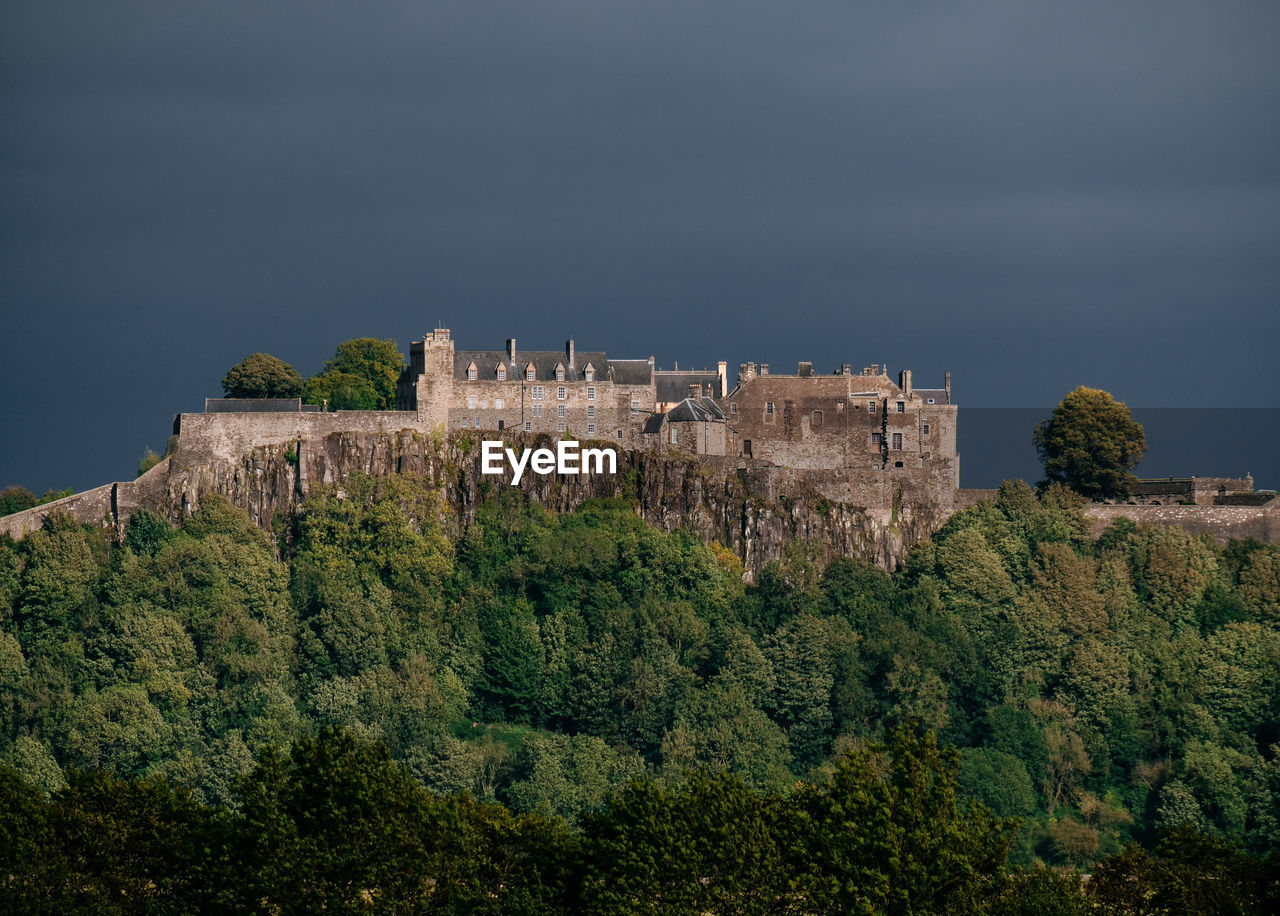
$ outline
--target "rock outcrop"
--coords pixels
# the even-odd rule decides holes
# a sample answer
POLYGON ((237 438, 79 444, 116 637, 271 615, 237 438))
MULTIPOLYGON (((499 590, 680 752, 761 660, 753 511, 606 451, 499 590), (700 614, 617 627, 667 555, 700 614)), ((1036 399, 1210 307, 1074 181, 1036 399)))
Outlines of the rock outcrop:
MULTIPOLYGON (((518 486, 541 504, 554 511, 571 511, 590 498, 612 497, 630 500, 646 521, 665 530, 689 528, 706 541, 716 541, 740 555, 750 575, 783 554, 788 544, 799 537, 816 543, 827 556, 852 555, 891 569, 900 565, 912 543, 933 533, 951 512, 920 493, 885 491, 879 505, 856 505, 843 500, 839 476, 748 465, 737 459, 697 457, 681 453, 619 451, 616 474, 524 476, 518 486)), ((338 486, 353 473, 418 475, 432 481, 463 526, 470 522, 478 505, 512 483, 509 476, 481 475, 479 441, 473 437, 432 435, 407 427, 397 430, 297 430, 303 434, 252 445, 245 439, 230 441, 192 433, 175 436, 166 459, 136 481, 112 484, 0 520, 0 529, 17 537, 37 527, 51 511, 68 511, 83 522, 107 527, 118 537, 139 506, 180 522, 210 493, 223 494, 262 527, 270 527, 275 516, 287 516, 319 486, 338 486)), ((507 437, 512 447, 550 445, 534 436, 507 437)))

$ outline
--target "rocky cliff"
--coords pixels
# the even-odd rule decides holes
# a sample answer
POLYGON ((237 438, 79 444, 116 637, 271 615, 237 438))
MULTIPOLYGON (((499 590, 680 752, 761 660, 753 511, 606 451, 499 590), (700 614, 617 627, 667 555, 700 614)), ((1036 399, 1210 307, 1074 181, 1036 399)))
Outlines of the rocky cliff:
MULTIPOLYGON (((857 505, 839 498, 851 492, 836 472, 826 475, 747 465, 735 459, 697 457, 681 453, 619 452, 617 474, 545 476, 526 473, 518 486, 536 501, 555 511, 571 511, 590 498, 615 497, 630 499, 647 522, 666 530, 687 528, 738 553, 751 575, 783 554, 789 542, 801 537, 815 542, 827 556, 857 556, 890 569, 900 564, 912 543, 936 530, 950 512, 922 494, 889 488, 874 505, 857 505)), ((222 494, 266 528, 276 515, 287 515, 318 486, 339 486, 351 473, 420 475, 434 482, 463 526, 473 518, 476 506, 510 484, 510 476, 481 475, 477 438, 433 436, 408 427, 397 430, 293 430, 300 433, 250 445, 246 439, 227 440, 186 431, 176 437, 166 459, 137 481, 113 484, 0 520, 0 528, 17 536, 38 526, 49 511, 68 511, 84 522, 121 531, 139 505, 180 522, 210 493, 222 494)), ((532 437, 508 437, 513 446, 549 445, 532 437)))

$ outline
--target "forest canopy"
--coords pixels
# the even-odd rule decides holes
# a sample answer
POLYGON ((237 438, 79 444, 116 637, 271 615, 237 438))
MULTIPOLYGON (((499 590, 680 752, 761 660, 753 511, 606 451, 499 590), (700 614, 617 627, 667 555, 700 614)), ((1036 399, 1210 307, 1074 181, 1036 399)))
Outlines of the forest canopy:
MULTIPOLYGON (((816 546, 800 542, 749 585, 730 550, 648 527, 625 501, 592 501, 574 513, 552 514, 510 489, 478 507, 475 522, 462 530, 423 480, 354 478, 311 499, 268 535, 227 502, 211 497, 179 528, 139 511, 119 546, 59 515, 22 541, 0 540, 0 757, 36 795, 25 801, 40 819, 93 793, 144 793, 175 818, 248 818, 289 801, 282 755, 330 733, 385 755, 407 805, 466 805, 492 831, 512 817, 550 844, 564 833, 597 837, 606 859, 633 841, 612 819, 708 793, 747 819, 801 805, 807 818, 827 817, 823 793, 860 754, 930 733, 948 750, 935 760, 964 832, 981 823, 1000 863, 976 869, 990 877, 1007 866, 1095 868, 1100 861, 1155 874, 1177 855, 1157 845, 1161 836, 1200 836, 1228 855, 1263 857, 1280 836, 1280 549, 1255 542, 1216 543, 1175 529, 1117 523, 1096 540, 1089 535, 1078 496, 1056 485, 1039 495, 1018 481, 1004 484, 997 500, 958 513, 893 576, 849 557, 824 562, 816 546), (280 786, 281 797, 245 796, 250 784, 280 786)), ((581 893, 643 893, 622 880, 581 893)), ((852 772, 848 792, 881 792, 852 772)), ((760 861, 790 853, 764 847, 760 861)))

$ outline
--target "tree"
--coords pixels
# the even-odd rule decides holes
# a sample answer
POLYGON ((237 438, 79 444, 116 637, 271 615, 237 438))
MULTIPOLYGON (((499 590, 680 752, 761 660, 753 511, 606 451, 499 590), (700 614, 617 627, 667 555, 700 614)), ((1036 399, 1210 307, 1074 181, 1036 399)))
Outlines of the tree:
POLYGON ((293 398, 302 396, 304 384, 302 376, 289 364, 269 354, 255 353, 238 363, 229 370, 222 383, 226 396, 234 398, 293 398))
POLYGON ((1045 469, 1047 483, 1063 483, 1082 495, 1092 498, 1125 497, 1136 479, 1132 473, 1147 449, 1143 428, 1132 419, 1129 409, 1103 390, 1078 387, 1067 395, 1048 418, 1035 427, 1033 441, 1045 469))
MULTIPOLYGON (((365 337, 349 340, 339 344, 334 357, 325 363, 325 372, 320 375, 342 374, 366 380, 374 393, 377 402, 372 406, 378 409, 390 409, 396 404, 396 384, 402 368, 403 358, 395 341, 365 337)), ((317 376, 310 381, 314 384, 321 376, 317 376)))
POLYGON ((137 472, 137 476, 141 476, 161 462, 164 458, 147 445, 139 462, 137 472))
POLYGON ((376 409, 379 405, 380 399, 372 384, 368 379, 349 373, 336 370, 329 370, 312 377, 306 381, 305 399, 308 404, 326 404, 329 410, 367 410, 376 409))
POLYGON ((8 515, 31 508, 37 504, 37 500, 34 494, 24 487, 14 485, 0 491, 0 516, 8 515))

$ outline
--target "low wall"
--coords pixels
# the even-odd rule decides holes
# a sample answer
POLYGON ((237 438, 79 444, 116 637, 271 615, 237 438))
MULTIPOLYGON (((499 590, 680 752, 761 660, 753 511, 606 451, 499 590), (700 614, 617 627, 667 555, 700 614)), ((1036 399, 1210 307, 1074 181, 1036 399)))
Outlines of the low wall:
POLYGON ((1090 505, 1085 511, 1095 537, 1120 518, 1126 518, 1140 524, 1175 525, 1193 534, 1208 534, 1220 541, 1249 538, 1272 543, 1280 543, 1280 498, 1273 498, 1264 505, 1241 506, 1163 505, 1090 505))

